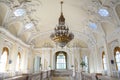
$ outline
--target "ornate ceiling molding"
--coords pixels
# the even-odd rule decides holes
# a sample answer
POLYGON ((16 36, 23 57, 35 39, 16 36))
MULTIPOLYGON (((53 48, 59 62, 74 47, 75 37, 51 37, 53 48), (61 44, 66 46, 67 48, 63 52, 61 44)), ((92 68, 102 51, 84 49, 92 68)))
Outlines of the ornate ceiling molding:
MULTIPOLYGON (((96 44, 96 40, 93 35, 89 33, 85 33, 77 31, 72 31, 75 36, 75 38, 83 41, 87 44, 90 46, 88 47, 94 46, 96 44)), ((49 35, 51 32, 52 34, 52 31, 48 31, 46 32, 40 33, 40 32, 35 34, 31 37, 27 43, 30 44, 35 44, 34 40, 38 38, 41 38, 42 40, 42 36, 49 35)), ((45 37, 48 39, 50 37, 45 37)))
POLYGON ((114 31, 108 36, 107 37, 107 42, 109 43, 119 38, 120 32, 120 27, 114 31))
POLYGON ((7 36, 8 37, 9 37, 15 41, 28 48, 29 47, 31 46, 25 43, 21 40, 18 38, 17 38, 10 33, 5 29, 4 28, 0 28, 0 33, 7 36))
MULTIPOLYGON (((103 21, 106 21, 111 22, 115 25, 119 24, 119 20, 115 22, 114 23, 113 20, 114 18, 114 22, 116 18, 114 14, 116 12, 112 10, 116 5, 120 3, 120 1, 118 0, 104 0, 104 2, 99 2, 103 0, 91 0, 86 3, 86 7, 83 6, 85 5, 80 5, 83 3, 75 3, 77 2, 72 3, 72 0, 71 2, 73 5, 74 3, 75 8, 78 8, 78 5, 80 9, 82 9, 81 11, 86 15, 87 13, 86 19, 85 17, 85 22, 83 19, 83 23, 74 25, 78 27, 75 28, 81 29, 79 31, 73 30, 73 31, 76 36, 75 36, 77 39, 85 41, 89 46, 90 47, 94 47, 98 41, 96 41, 95 37, 92 32, 92 30, 88 29, 83 29, 89 26, 87 25, 89 22, 90 21, 97 23, 99 23, 103 21), (107 11, 114 12, 109 14, 111 15, 106 18, 99 16, 98 11, 99 8, 103 8, 107 9, 109 10, 107 11)), ((39 37, 41 37, 45 35, 48 35, 53 32, 52 31, 42 32, 40 32, 40 30, 39 26, 36 25, 39 23, 39 19, 41 18, 35 18, 32 16, 34 12, 35 13, 36 13, 38 9, 36 9, 36 7, 41 6, 42 6, 42 4, 40 0, 20 0, 23 2, 20 2, 17 0, 16 1, 12 0, 1 0, 0 2, 5 4, 7 4, 5 5, 9 7, 8 13, 9 12, 7 16, 6 17, 4 25, 4 28, 5 26, 7 30, 8 29, 9 25, 15 22, 15 21, 19 21, 23 23, 23 24, 27 22, 32 21, 35 23, 35 27, 34 29, 36 30, 24 30, 24 26, 23 25, 19 31, 18 29, 17 37, 22 36, 27 33, 24 32, 28 32, 27 31, 31 33, 31 34, 28 38, 27 36, 26 42, 21 41, 26 44, 32 44, 32 42, 39 37), (27 10, 27 14, 25 16, 21 17, 18 18, 14 16, 13 12, 14 8, 15 8, 19 5, 21 7, 25 8, 27 10), (24 1, 28 1, 29 2, 24 2, 24 1), (31 3, 32 2, 34 3, 31 3), (31 8, 32 7, 34 8, 31 8)), ((112 33, 108 36, 107 37, 107 41, 110 42, 113 40, 113 36, 115 40, 116 39, 117 39, 116 35, 120 34, 120 28, 118 31, 118 29, 112 33)), ((104 31, 100 25, 102 31, 101 31, 97 33, 99 34, 103 33, 102 37, 103 36, 105 36, 103 32, 104 32, 104 31)), ((88 0, 84 0, 80 1, 85 3, 88 0)), ((47 5, 48 4, 45 4, 45 8, 47 5)), ((102 43, 102 42, 103 41, 99 42, 102 43)), ((102 36, 100 35, 98 35, 100 36, 102 36)), ((70 4, 69 5, 70 7, 70 4)), ((99 28, 99 25, 98 26, 99 28)))
POLYGON ((38 12, 39 10, 38 11, 37 7, 42 5, 42 3, 38 0, 30 0, 32 1, 26 0, 24 2, 24 0, 21 2, 20 2, 17 0, 16 1, 12 0, 2 0, 1 3, 6 4, 4 5, 8 6, 8 14, 5 16, 7 16, 5 22, 3 26, 7 27, 6 28, 10 27, 8 25, 13 23, 15 21, 19 21, 23 23, 24 24, 28 22, 31 22, 31 20, 34 24, 37 32, 37 30, 38 30, 36 26, 37 26, 37 22, 38 24, 40 20, 32 17, 33 14, 38 12), (14 11, 17 9, 25 9, 26 13, 25 15, 21 16, 17 17, 19 16, 15 16, 14 11))

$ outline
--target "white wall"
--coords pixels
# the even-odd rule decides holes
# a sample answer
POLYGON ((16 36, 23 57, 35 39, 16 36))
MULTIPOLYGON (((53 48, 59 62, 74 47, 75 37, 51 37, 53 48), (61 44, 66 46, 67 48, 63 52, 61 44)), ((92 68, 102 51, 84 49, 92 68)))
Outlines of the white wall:
MULTIPOLYGON (((102 60, 102 52, 104 51, 106 55, 107 59, 107 69, 108 67, 107 74, 109 76, 114 76, 116 75, 112 72, 118 71, 116 69, 116 65, 115 64, 111 64, 111 60, 115 60, 114 57, 114 48, 118 46, 119 48, 120 44, 119 41, 120 43, 119 39, 120 41, 119 37, 114 40, 109 42, 108 43, 109 40, 104 41, 102 42, 102 46, 97 45, 90 50, 89 58, 90 72, 91 73, 103 73, 104 75, 104 72, 102 60)), ((120 35, 119 33, 118 35, 120 35)))
POLYGON ((63 51, 67 53, 67 63, 68 61, 67 65, 68 69, 74 69, 70 66, 73 65, 75 70, 78 71, 82 70, 81 69, 80 63, 81 61, 82 56, 88 56, 89 59, 89 52, 87 48, 77 48, 79 47, 69 48, 66 47, 62 49, 60 48, 39 48, 34 50, 35 57, 36 56, 40 56, 41 58, 42 70, 48 70, 49 68, 48 67, 50 64, 51 68, 51 69, 55 69, 55 53, 59 51, 63 51))
POLYGON ((20 43, 12 38, 6 34, 6 35, 1 32, 0 35, 0 56, 2 53, 2 51, 4 47, 7 47, 9 50, 8 62, 10 60, 13 62, 10 64, 8 64, 7 68, 8 66, 8 71, 12 71, 15 72, 16 66, 16 64, 18 52, 20 52, 21 56, 21 71, 19 72, 23 72, 27 71, 28 67, 28 59, 29 51, 29 47, 26 47, 24 46, 20 43))

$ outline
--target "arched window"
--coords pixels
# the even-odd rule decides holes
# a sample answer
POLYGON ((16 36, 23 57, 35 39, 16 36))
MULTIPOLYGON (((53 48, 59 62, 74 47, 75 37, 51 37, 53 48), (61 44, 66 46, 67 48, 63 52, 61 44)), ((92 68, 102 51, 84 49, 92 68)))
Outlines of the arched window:
POLYGON ((107 65, 106 56, 104 52, 103 51, 102 56, 103 68, 106 72, 107 70, 107 65))
POLYGON ((114 54, 116 66, 117 70, 120 71, 120 48, 118 47, 116 47, 114 51, 115 51, 114 54))
POLYGON ((2 55, 0 57, 0 72, 5 72, 7 67, 8 56, 9 52, 7 47, 4 47, 2 53, 2 55))
POLYGON ((56 55, 56 69, 67 69, 67 57, 65 52, 59 51, 61 52, 57 52, 56 55))
POLYGON ((22 54, 18 53, 17 58, 16 69, 16 71, 20 71, 20 65, 21 59, 21 55, 22 54))

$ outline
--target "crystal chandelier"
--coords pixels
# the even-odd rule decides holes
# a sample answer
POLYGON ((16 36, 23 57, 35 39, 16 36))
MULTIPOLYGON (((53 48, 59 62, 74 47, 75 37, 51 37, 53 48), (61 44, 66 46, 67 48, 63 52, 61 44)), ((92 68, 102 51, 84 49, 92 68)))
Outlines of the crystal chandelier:
POLYGON ((59 22, 58 26, 54 28, 54 30, 55 32, 50 35, 50 37, 55 43, 56 41, 56 44, 63 48, 67 43, 71 41, 74 37, 73 33, 71 33, 70 34, 69 29, 70 28, 66 27, 65 23, 65 19, 63 15, 62 8, 63 1, 61 1, 61 14, 59 18, 59 22))

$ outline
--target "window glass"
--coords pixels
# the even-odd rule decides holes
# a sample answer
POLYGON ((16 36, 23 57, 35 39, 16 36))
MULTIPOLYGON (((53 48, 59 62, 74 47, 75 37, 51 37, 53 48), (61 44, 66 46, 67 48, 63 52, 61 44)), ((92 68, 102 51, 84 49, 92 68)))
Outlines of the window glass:
POLYGON ((104 52, 103 52, 102 56, 103 62, 103 67, 106 72, 107 69, 107 65, 106 56, 104 52))
POLYGON ((89 57, 85 56, 85 62, 86 66, 85 69, 88 73, 88 66, 89 68, 88 63, 88 58, 89 57))
POLYGON ((118 51, 116 51, 115 58, 116 60, 117 68, 120 72, 120 52, 118 51))
POLYGON ((6 71, 7 58, 8 57, 7 52, 8 51, 3 51, 3 54, 1 55, 0 64, 0 72, 2 72, 6 71))
POLYGON ((16 69, 16 71, 20 71, 20 61, 21 57, 20 53, 18 53, 17 58, 16 69))
POLYGON ((85 61, 85 67, 84 68, 87 73, 89 68, 88 61, 88 57, 87 56, 83 56, 83 58, 82 59, 84 63, 85 61))
POLYGON ((61 55, 60 53, 57 57, 57 69, 66 69, 66 62, 65 55, 61 53, 61 55))

